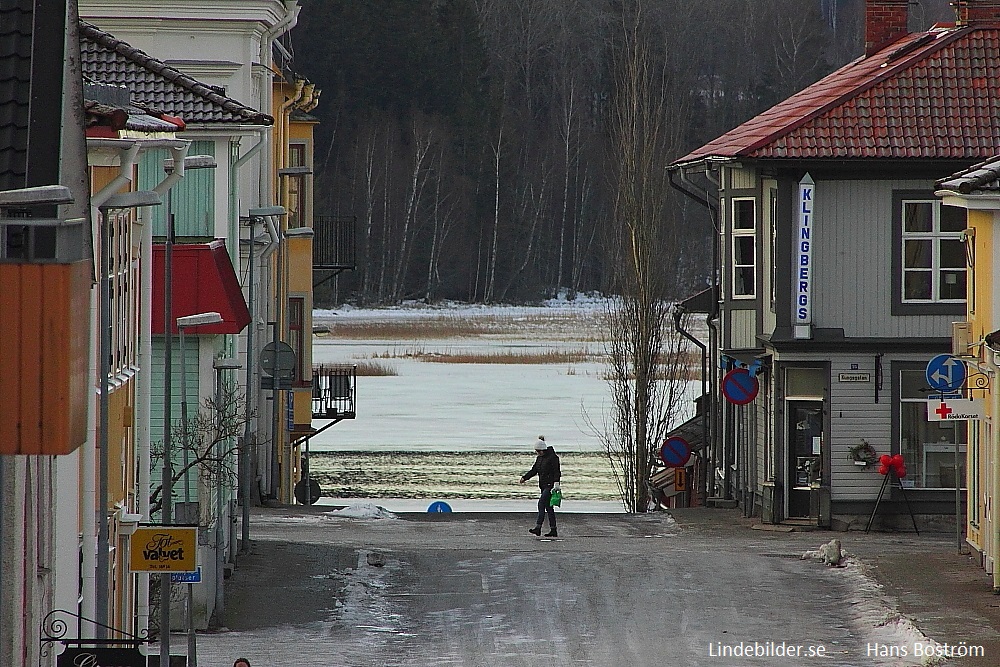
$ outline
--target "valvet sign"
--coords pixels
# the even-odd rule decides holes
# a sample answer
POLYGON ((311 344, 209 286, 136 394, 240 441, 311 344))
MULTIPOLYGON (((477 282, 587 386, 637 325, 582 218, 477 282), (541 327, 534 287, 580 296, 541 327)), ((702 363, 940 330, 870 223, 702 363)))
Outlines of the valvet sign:
POLYGON ((197 568, 197 526, 154 526, 138 528, 130 539, 130 571, 161 572, 195 572, 197 568))
POLYGON ((794 304, 793 321, 795 338, 807 339, 811 337, 811 298, 813 214, 815 184, 808 172, 799 183, 798 200, 798 219, 797 232, 794 240, 793 263, 793 286, 794 304))

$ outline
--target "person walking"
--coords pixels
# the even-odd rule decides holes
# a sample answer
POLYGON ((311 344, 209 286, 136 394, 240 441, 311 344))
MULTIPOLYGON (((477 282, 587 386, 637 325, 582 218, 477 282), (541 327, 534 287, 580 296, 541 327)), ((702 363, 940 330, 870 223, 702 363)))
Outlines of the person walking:
POLYGON ((528 531, 535 535, 540 535, 544 519, 548 517, 549 532, 544 537, 558 537, 557 530, 555 509, 550 503, 552 492, 560 489, 560 483, 561 475, 559 458, 552 447, 545 442, 544 436, 540 435, 533 448, 537 455, 534 466, 519 479, 522 484, 537 475, 541 493, 538 502, 538 512, 536 526, 528 531))

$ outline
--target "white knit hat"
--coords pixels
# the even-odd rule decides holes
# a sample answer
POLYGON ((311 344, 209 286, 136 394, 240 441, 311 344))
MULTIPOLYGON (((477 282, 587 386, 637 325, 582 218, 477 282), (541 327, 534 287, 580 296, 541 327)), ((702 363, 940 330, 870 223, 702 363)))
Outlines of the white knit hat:
POLYGON ((537 451, 543 451, 548 447, 544 439, 544 436, 540 435, 533 448, 537 451))

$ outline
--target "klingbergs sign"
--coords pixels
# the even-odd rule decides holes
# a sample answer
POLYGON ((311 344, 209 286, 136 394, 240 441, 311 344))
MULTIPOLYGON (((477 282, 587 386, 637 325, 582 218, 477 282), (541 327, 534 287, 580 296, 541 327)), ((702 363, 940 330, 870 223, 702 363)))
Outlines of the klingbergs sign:
POLYGON ((808 172, 799 183, 798 212, 798 222, 793 259, 793 279, 794 309, 793 315, 794 329, 794 338, 811 339, 811 289, 812 267, 811 263, 813 235, 813 211, 815 184, 808 172))

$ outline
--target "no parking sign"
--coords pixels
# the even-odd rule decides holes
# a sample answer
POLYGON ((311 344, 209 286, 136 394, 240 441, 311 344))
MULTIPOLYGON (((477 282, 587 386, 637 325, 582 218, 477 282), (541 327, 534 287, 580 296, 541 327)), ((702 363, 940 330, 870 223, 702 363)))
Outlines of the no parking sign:
POLYGON ((663 444, 660 452, 660 456, 664 463, 669 468, 683 468, 691 457, 691 448, 688 442, 682 438, 678 437, 669 437, 663 444))
POLYGON ((724 376, 722 384, 722 391, 726 399, 731 403, 738 405, 745 405, 753 401, 759 392, 759 382, 747 369, 737 368, 730 371, 724 376))

